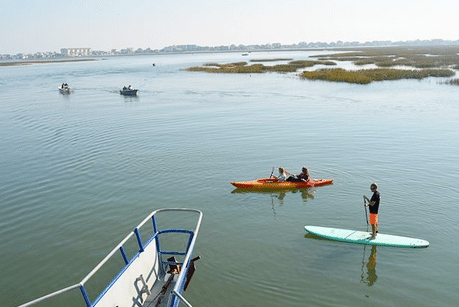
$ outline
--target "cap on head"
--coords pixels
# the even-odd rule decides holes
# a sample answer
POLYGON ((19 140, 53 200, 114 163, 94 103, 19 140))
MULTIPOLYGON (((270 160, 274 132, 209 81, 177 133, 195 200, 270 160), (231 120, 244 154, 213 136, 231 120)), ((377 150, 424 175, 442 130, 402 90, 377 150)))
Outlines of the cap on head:
POLYGON ((372 190, 375 189, 375 191, 378 187, 376 183, 372 183, 370 186, 371 191, 372 190))

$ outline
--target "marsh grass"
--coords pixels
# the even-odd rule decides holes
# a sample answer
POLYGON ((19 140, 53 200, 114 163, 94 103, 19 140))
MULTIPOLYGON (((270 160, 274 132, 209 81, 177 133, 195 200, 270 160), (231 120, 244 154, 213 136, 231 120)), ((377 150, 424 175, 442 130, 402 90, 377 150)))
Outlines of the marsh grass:
MULTIPOLYGON (((247 62, 228 63, 224 64, 212 63, 206 63, 201 67, 194 67, 188 68, 185 70, 192 71, 198 71, 212 73, 264 73, 268 72, 287 73, 296 72, 297 70, 321 64, 324 65, 336 65, 336 63, 332 61, 327 61, 316 60, 312 61, 291 61, 286 64, 279 64, 271 66, 266 66, 262 64, 257 64, 247 65, 247 62)), ((255 62, 259 62, 262 60, 251 60, 255 62)), ((276 61, 280 61, 280 59, 276 59, 276 61)), ((268 61, 267 59, 262 61, 268 61)))
POLYGON ((405 66, 417 68, 450 68, 457 69, 459 66, 459 46, 432 46, 420 47, 407 46, 403 47, 390 47, 368 48, 358 48, 348 52, 344 52, 322 56, 314 56, 323 60, 346 61, 351 61, 356 65, 361 65, 374 64, 379 67, 384 67, 405 66))
MULTIPOLYGON (((192 71, 200 71, 212 73, 264 73, 268 72, 287 73, 297 72, 316 65, 336 65, 336 61, 349 61, 359 66, 374 64, 379 68, 373 69, 365 69, 350 71, 338 68, 332 69, 319 69, 315 71, 304 71, 299 74, 301 78, 353 83, 366 84, 375 81, 409 79, 422 79, 428 77, 450 77, 455 75, 454 70, 459 70, 459 46, 435 46, 421 47, 406 46, 402 47, 384 47, 345 49, 336 49, 337 53, 328 55, 312 56, 318 60, 295 60, 284 58, 250 60, 254 64, 249 65, 245 62, 240 62, 223 64, 215 63, 207 63, 200 67, 192 67, 185 70, 192 71), (261 62, 275 62, 288 61, 289 63, 266 66, 261 62), (400 66, 414 69, 395 69, 400 66)), ((443 83, 459 85, 459 79, 454 79, 443 83)))
POLYGON ((269 62, 286 61, 290 61, 294 59, 288 58, 275 58, 273 59, 254 59, 249 61, 252 62, 269 62))
POLYGON ((367 84, 376 81, 398 80, 403 79, 421 79, 429 77, 450 77, 454 75, 454 71, 447 69, 428 69, 416 70, 394 69, 384 69, 380 68, 376 69, 365 69, 353 71, 349 71, 339 68, 334 69, 322 69, 310 72, 306 71, 300 74, 300 78, 315 80, 323 80, 337 82, 343 82, 361 84, 367 84))
POLYGON ((190 71, 196 71, 212 73, 265 73, 264 65, 260 64, 255 64, 247 66, 247 62, 238 62, 236 63, 228 63, 224 64, 212 63, 207 63, 200 67, 191 67, 184 70, 190 71))
POLYGON ((453 85, 459 85, 459 79, 457 78, 453 79, 452 79, 446 82, 445 83, 453 85))

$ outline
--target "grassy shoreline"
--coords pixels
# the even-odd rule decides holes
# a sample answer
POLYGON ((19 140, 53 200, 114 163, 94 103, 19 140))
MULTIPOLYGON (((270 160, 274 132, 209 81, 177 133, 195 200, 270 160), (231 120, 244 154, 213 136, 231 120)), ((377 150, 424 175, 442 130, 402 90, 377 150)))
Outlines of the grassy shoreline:
POLYGON ((89 61, 93 61, 97 60, 93 58, 88 58, 80 59, 82 58, 78 58, 76 59, 55 59, 37 60, 25 61, 27 60, 21 61, 14 61, 0 62, 0 66, 20 66, 25 65, 44 64, 54 63, 73 62, 89 61))
MULTIPOLYGON (((323 60, 346 61, 350 61, 357 65, 364 65, 373 64, 379 67, 386 67, 405 66, 419 69, 428 68, 450 68, 459 69, 459 46, 433 46, 423 47, 408 46, 400 47, 358 48, 338 53, 322 56, 324 55, 311 56, 323 60)), ((341 49, 340 51, 345 51, 341 49)))
MULTIPOLYGON (((261 73, 272 72, 283 73, 296 72, 297 70, 322 64, 323 65, 335 65, 337 64, 331 61, 316 60, 311 61, 291 61, 286 64, 278 64, 271 66, 266 66, 262 64, 254 64, 250 65, 246 62, 227 63, 223 64, 215 63, 205 63, 203 66, 186 68, 185 70, 190 71, 196 71, 212 73, 261 73)), ((281 59, 265 60, 251 60, 251 62, 285 61, 291 59, 281 59)))
MULTIPOLYGON (((283 58, 251 60, 257 64, 249 64, 245 62, 221 64, 217 63, 207 63, 200 67, 191 67, 184 70, 213 73, 264 73, 268 72, 287 73, 293 73, 305 68, 312 67, 316 65, 337 65, 337 62, 351 62, 356 66, 372 65, 378 68, 355 70, 345 70, 341 68, 327 69, 320 69, 313 71, 304 71, 299 73, 299 77, 303 79, 332 81, 333 82, 343 82, 359 84, 366 84, 379 81, 409 79, 421 79, 429 77, 451 77, 456 74, 455 70, 459 70, 459 46, 408 46, 404 47, 378 47, 343 49, 335 49, 335 54, 311 56, 317 60, 298 61, 283 58), (265 66, 260 62, 289 61, 289 63, 265 66)), ((448 84, 459 85, 459 78, 444 82, 448 84)))
POLYGON ((339 68, 334 69, 322 69, 310 72, 306 71, 300 74, 300 78, 314 80, 321 80, 337 82, 343 82, 359 84, 368 84, 374 81, 385 81, 407 79, 423 79, 429 77, 450 77, 456 74, 454 71, 447 69, 428 69, 416 70, 394 69, 385 69, 381 68, 375 69, 365 69, 353 71, 349 71, 339 68))

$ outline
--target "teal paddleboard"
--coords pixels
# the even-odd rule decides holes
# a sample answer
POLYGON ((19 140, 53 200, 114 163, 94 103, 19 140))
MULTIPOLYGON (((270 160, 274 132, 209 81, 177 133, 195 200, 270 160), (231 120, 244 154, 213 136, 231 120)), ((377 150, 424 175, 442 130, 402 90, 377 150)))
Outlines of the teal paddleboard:
POLYGON ((310 233, 317 236, 331 240, 359 244, 371 245, 412 248, 424 248, 429 246, 429 242, 425 240, 413 238, 391 235, 378 233, 375 239, 371 239, 371 232, 332 228, 316 226, 304 226, 305 230, 310 233))

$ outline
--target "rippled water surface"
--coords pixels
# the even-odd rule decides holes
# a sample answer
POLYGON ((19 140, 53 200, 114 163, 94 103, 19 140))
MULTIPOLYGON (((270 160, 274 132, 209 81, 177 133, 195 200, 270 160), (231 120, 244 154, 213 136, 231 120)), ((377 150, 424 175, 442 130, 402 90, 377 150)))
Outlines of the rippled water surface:
POLYGON ((407 80, 358 85, 300 80, 296 74, 225 75, 187 72, 180 69, 216 61, 221 63, 263 58, 305 59, 316 52, 292 53, 252 53, 248 58, 237 54, 216 54, 113 58, 95 61, 10 67, 0 67, 0 290, 2 306, 14 306, 79 281, 152 210, 165 207, 191 207, 203 210, 204 218, 195 253, 203 256, 186 296, 194 306, 397 306, 457 306, 459 302, 457 287, 459 248, 459 209, 457 205, 459 173, 459 88, 439 83, 443 79, 407 80), (366 230, 362 194, 370 195, 369 184, 377 181, 381 190, 380 232, 430 240, 428 249, 372 248, 315 239, 305 234, 304 224, 366 230), (309 190, 280 192, 246 192, 234 190, 229 181, 268 177, 273 166, 283 166, 292 172, 299 172, 302 165, 309 166, 313 178, 334 178, 334 184, 309 190), (137 99, 120 96, 118 90, 129 83, 140 91, 137 99), (64 81, 75 89, 70 95, 60 95, 57 88, 64 81))

